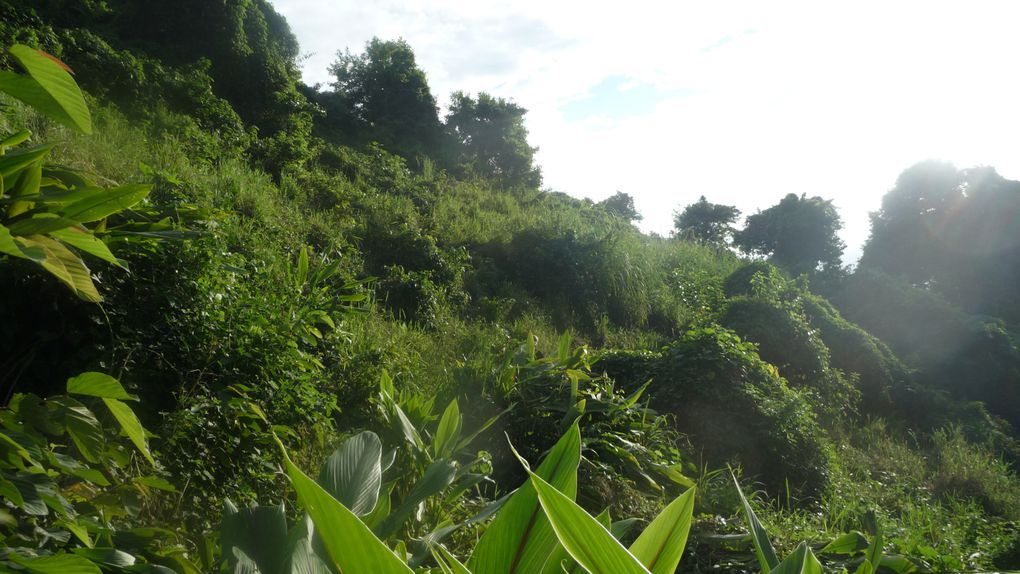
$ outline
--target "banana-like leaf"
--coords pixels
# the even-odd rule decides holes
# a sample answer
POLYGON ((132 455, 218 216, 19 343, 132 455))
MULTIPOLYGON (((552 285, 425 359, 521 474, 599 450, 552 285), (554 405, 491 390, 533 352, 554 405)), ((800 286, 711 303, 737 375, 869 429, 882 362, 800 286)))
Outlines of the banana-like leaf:
POLYGON ((867 549, 869 545, 868 539, 860 531, 851 531, 838 537, 820 550, 820 553, 847 554, 855 554, 860 551, 867 549))
POLYGON ((89 302, 97 303, 103 300, 92 281, 90 272, 80 258, 61 243, 44 235, 34 235, 25 237, 18 237, 14 240, 20 249, 28 258, 36 260, 41 266, 69 287, 80 298, 89 302))
POLYGON ((649 574, 649 570, 617 540, 611 534, 608 529, 587 513, 572 500, 535 474, 528 470, 531 482, 535 489, 541 505, 553 528, 559 541, 571 556, 586 570, 592 574, 649 574))
POLYGON ((767 574, 779 564, 778 557, 765 529, 754 512, 741 489, 736 477, 731 473, 731 477, 739 495, 751 535, 762 574, 767 574))
POLYGON ((433 455, 437 458, 448 458, 453 455, 458 441, 461 430, 462 422, 458 404, 455 398, 450 403, 444 412, 439 424, 432 442, 433 455))
POLYGON ((303 472, 291 461, 282 442, 276 439, 283 455, 285 466, 300 503, 310 516, 334 567, 341 572, 353 574, 412 574, 411 570, 354 514, 303 472))
MULTIPOLYGON (((558 544, 548 520, 542 510, 535 490, 530 481, 526 481, 510 498, 486 530, 476 546, 468 563, 469 569, 476 574, 528 574, 542 571, 545 564, 554 553, 558 544)), ((577 488, 577 471, 580 460, 581 439, 576 421, 544 458, 536 473, 569 497, 575 497, 577 488)))
POLYGON ((67 396, 59 396, 48 399, 49 403, 57 405, 64 417, 65 428, 73 441, 84 458, 90 462, 99 463, 101 453, 105 447, 105 436, 99 421, 89 409, 77 401, 67 396))
POLYGON ((76 225, 75 221, 57 216, 53 214, 45 213, 25 219, 21 219, 9 225, 9 229, 12 235, 19 236, 23 236, 43 234, 47 234, 76 225))
POLYGON ((8 555, 7 559, 15 562, 24 567, 27 572, 34 574, 103 574, 98 566, 86 558, 72 554, 57 554, 29 559, 21 557, 13 553, 8 555))
POLYGON ((53 144, 44 144, 29 148, 21 149, 8 153, 0 157, 0 177, 6 180, 19 171, 44 157, 51 151, 54 146, 53 144))
POLYGON ((654 574, 673 574, 678 566, 686 544, 692 520, 696 488, 690 488, 664 509, 645 529, 630 548, 631 553, 640 560, 645 567, 654 574))
POLYGON ((441 545, 431 545, 430 549, 434 559, 439 566, 443 574, 472 574, 470 570, 446 549, 441 545))
POLYGON ((129 405, 117 399, 105 398, 102 399, 127 436, 149 463, 155 466, 155 461, 150 452, 145 437, 145 431, 136 415, 129 405))
POLYGON ((227 499, 224 506, 224 513, 220 530, 224 556, 238 556, 234 569, 245 561, 234 550, 238 550, 256 566, 259 572, 266 574, 280 574, 289 557, 286 552, 287 548, 282 542, 287 539, 288 530, 285 511, 283 505, 267 506, 257 506, 238 509, 227 499))
MULTIPOLYGON (((33 203, 27 199, 39 196, 42 174, 42 160, 37 160, 23 170, 14 185, 8 190, 2 190, 13 200, 20 200, 11 204, 8 209, 8 217, 14 217, 32 209, 33 203)), ((19 235, 28 234, 15 231, 12 224, 12 233, 19 235)))
POLYGON ((147 184, 127 184, 119 187, 107 190, 101 194, 96 194, 67 205, 60 213, 61 216, 81 223, 86 223, 99 220, 132 207, 147 196, 151 190, 151 186, 147 184))
POLYGON ((382 482, 382 470, 381 465, 382 445, 377 435, 369 431, 365 431, 346 440, 327 460, 321 467, 318 479, 319 484, 345 506, 358 515, 366 515, 376 507, 382 482))
POLYGON ((772 574, 823 574, 823 570, 820 563, 806 543, 802 542, 793 553, 771 570, 772 574))
POLYGON ((136 398, 126 392, 121 384, 114 378, 106 374, 97 372, 85 372, 68 380, 66 389, 69 394, 75 394, 91 396, 101 398, 107 398, 123 400, 132 400, 136 398))
POLYGON ((50 236, 83 252, 87 253, 124 269, 128 268, 123 262, 116 258, 104 242, 98 238, 94 236, 91 232, 80 226, 76 225, 49 232, 50 236))
POLYGON ((0 89, 37 109, 48 117, 62 124, 88 134, 92 133, 91 117, 79 87, 71 76, 66 65, 47 54, 23 45, 14 45, 8 51, 28 73, 28 77, 7 72, 0 76, 0 89))
POLYGON ((401 503, 382 523, 377 530, 379 537, 385 539, 397 531, 420 504, 429 497, 437 494, 452 483, 456 475, 456 466, 450 461, 441 459, 433 462, 401 503))

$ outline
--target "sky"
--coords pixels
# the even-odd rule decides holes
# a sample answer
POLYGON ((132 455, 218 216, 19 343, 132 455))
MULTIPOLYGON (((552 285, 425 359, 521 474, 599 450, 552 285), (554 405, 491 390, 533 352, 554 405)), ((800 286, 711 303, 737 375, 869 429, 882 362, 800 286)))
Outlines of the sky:
POLYGON ((737 206, 745 216, 770 207, 790 192, 833 199, 844 221, 845 262, 855 262, 869 233, 869 217, 902 170, 926 158, 944 159, 962 167, 991 164, 1005 177, 1020 180, 1020 35, 1016 31, 1020 1, 911 2, 657 1, 602 2, 563 0, 470 1, 466 0, 272 0, 277 10, 287 18, 302 47, 304 82, 329 84, 328 67, 340 49, 360 54, 368 40, 404 38, 412 47, 442 108, 455 90, 506 97, 529 110, 526 121, 547 188, 598 201, 622 190, 634 197, 645 231, 669 234, 674 211, 705 195, 709 201, 737 206))

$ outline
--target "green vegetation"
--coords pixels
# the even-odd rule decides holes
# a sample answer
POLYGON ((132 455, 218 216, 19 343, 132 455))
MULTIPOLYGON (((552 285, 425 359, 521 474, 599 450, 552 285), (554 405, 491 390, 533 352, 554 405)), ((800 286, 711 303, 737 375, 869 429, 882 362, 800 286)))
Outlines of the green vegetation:
POLYGON ((981 220, 1014 208, 1018 186, 990 172, 926 164, 908 170, 886 200, 859 268, 840 268, 839 216, 827 199, 789 196, 736 229, 737 210, 702 200, 679 213, 673 239, 641 234, 632 197, 621 192, 599 204, 543 190, 520 106, 498 95, 456 93, 445 119, 407 43, 374 39, 361 54, 341 53, 328 88, 301 85, 295 62, 299 49, 285 22, 265 0, 214 2, 43 1, 31 6, 0 0, 0 41, 11 49, 0 60, 0 292, 3 296, 0 443, 0 570, 37 572, 538 572, 839 571, 896 573, 1020 568, 1019 359, 1012 256, 1020 234, 999 216, 994 234, 981 234, 981 220), (958 236, 929 234, 963 216, 958 236), (728 249, 731 243, 760 259, 745 261, 728 249))

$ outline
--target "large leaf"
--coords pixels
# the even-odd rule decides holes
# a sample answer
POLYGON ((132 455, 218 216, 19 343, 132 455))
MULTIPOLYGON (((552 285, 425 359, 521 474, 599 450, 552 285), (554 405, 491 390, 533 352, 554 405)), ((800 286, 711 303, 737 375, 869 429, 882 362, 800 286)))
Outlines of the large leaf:
POLYGON ((458 403, 455 398, 450 403, 444 412, 439 424, 432 442, 433 455, 438 458, 447 458, 453 456, 461 430, 462 422, 458 403))
POLYGON ((110 398, 103 398, 102 400, 119 423, 124 432, 150 464, 155 465, 155 462, 149 450, 145 437, 145 431, 133 410, 126 404, 119 400, 110 398))
POLYGON ((67 393, 72 394, 86 395, 101 398, 107 398, 125 400, 133 400, 134 398, 124 390, 123 386, 114 378, 106 374, 97 372, 86 372, 67 380, 67 393))
POLYGON ((318 479, 319 484, 345 506, 357 515, 366 515, 374 509, 379 498, 382 475, 381 461, 382 445, 377 435, 369 431, 365 431, 346 440, 322 465, 318 479))
MULTIPOLYGON (((517 574, 541 572, 545 563, 553 555, 558 543, 547 518, 542 511, 535 489, 530 481, 526 481, 510 498, 486 530, 476 546, 468 563, 469 569, 476 574, 517 574)), ((575 496, 577 488, 577 471, 580 460, 581 438, 576 421, 553 447, 535 473, 569 497, 575 496)))
POLYGON ((770 570, 778 565, 779 561, 774 548, 765 529, 754 512, 741 489, 735 476, 731 472, 731 477, 739 495, 745 514, 749 529, 751 533, 756 555, 759 562, 762 574, 769 574, 770 570))
POLYGON ((820 563, 806 543, 802 542, 793 553, 771 570, 772 574, 823 574, 823 570, 820 563))
POLYGON ((441 545, 432 545, 430 549, 435 560, 444 574, 472 574, 468 568, 463 564, 444 547, 441 545))
POLYGON ((695 488, 691 488, 677 498, 660 513, 645 529, 630 548, 631 553, 653 574, 673 574, 678 566, 686 544, 692 520, 695 496, 695 488))
POLYGON ((543 510, 550 522, 559 542, 576 561, 591 574, 648 574, 649 572, 640 561, 617 541, 605 526, 586 512, 571 499, 529 470, 530 480, 535 489, 543 510))
POLYGON ((313 549, 312 538, 313 526, 309 517, 306 514, 288 534, 289 544, 289 570, 284 570, 289 574, 330 574, 329 568, 326 564, 313 549))
POLYGON ((397 531, 400 527, 421 503, 429 497, 437 494, 452 483, 456 475, 456 466, 448 460, 436 460, 426 470, 422 477, 417 481, 412 489, 401 503, 382 523, 377 530, 378 535, 384 539, 397 531))
POLYGON ((860 531, 851 531, 840 536, 821 549, 819 553, 851 554, 855 554, 860 551, 868 548, 869 544, 867 539, 860 531))
POLYGON ((221 538, 224 556, 238 556, 232 552, 236 548, 251 560, 263 574, 280 574, 290 557, 287 552, 288 548, 283 542, 287 539, 287 523, 283 505, 271 506, 257 506, 238 509, 228 500, 225 504, 224 514, 221 527, 221 538))
POLYGON ((12 235, 21 236, 47 234, 76 225, 74 221, 51 214, 38 214, 32 217, 19 220, 10 224, 9 229, 12 235))
POLYGON ((411 570, 381 541, 371 531, 358 517, 294 465, 282 444, 277 438, 283 456, 286 469, 301 505, 309 514, 333 565, 341 572, 352 574, 370 573, 375 574, 412 574, 411 570))
POLYGON ((67 67, 54 58, 42 52, 23 45, 14 45, 8 51, 27 72, 30 77, 20 76, 8 72, 0 77, 0 89, 34 107, 51 119, 60 123, 88 134, 92 133, 91 116, 80 90, 68 71, 67 67))
POLYGON ((60 396, 49 399, 51 403, 58 405, 64 417, 65 428, 73 441, 84 458, 90 462, 99 463, 101 453, 104 449, 105 445, 103 429, 93 413, 86 407, 74 399, 64 396, 60 396))
POLYGON ((9 554, 6 558, 11 559, 21 565, 29 572, 35 574, 103 574, 98 566, 86 558, 71 554, 58 554, 29 559, 24 558, 14 554, 9 554))
POLYGON ((90 231, 80 226, 76 225, 49 232, 49 235, 54 238, 83 252, 87 253, 122 268, 126 268, 125 264, 116 258, 104 242, 91 233, 90 231))
POLYGON ((46 156, 54 146, 50 143, 41 145, 17 150, 6 154, 0 157, 0 177, 6 180, 19 171, 46 156))
POLYGON ((78 222, 85 223, 99 220, 132 207, 147 196, 150 192, 151 186, 147 184, 128 184, 119 187, 107 190, 103 193, 90 196, 70 204, 61 211, 61 216, 78 222))
POLYGON ((80 258, 61 243, 49 237, 42 235, 34 235, 26 237, 16 237, 15 241, 21 251, 36 261, 45 269, 68 286, 80 298, 89 302, 97 303, 103 301, 92 281, 90 272, 80 258), (32 254, 41 254, 41 258, 37 258, 32 254))

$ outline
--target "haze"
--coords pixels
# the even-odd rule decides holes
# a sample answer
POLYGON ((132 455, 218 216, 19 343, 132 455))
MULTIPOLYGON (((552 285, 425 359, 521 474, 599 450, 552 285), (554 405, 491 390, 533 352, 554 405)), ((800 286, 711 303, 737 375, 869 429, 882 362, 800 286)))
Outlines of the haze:
POLYGON ((1020 178, 1020 116, 1015 112, 1020 90, 1015 74, 1020 38, 1014 30, 1020 8, 1005 2, 924 2, 820 4, 816 3, 678 3, 634 2, 601 6, 579 2, 409 2, 340 3, 326 0, 278 0, 273 4, 288 20, 308 56, 302 64, 306 83, 329 83, 328 66, 342 48, 359 53, 370 38, 403 38, 411 44, 441 106, 453 90, 484 91, 514 100, 530 110, 526 120, 548 188, 599 201, 619 190, 631 194, 643 216, 642 229, 666 235, 672 227, 672 212, 706 194, 710 201, 737 205, 746 215, 774 204, 789 192, 834 198, 845 222, 846 263, 856 261, 869 230, 868 216, 903 169, 924 158, 944 158, 962 166, 993 165, 1007 178, 1020 178))

